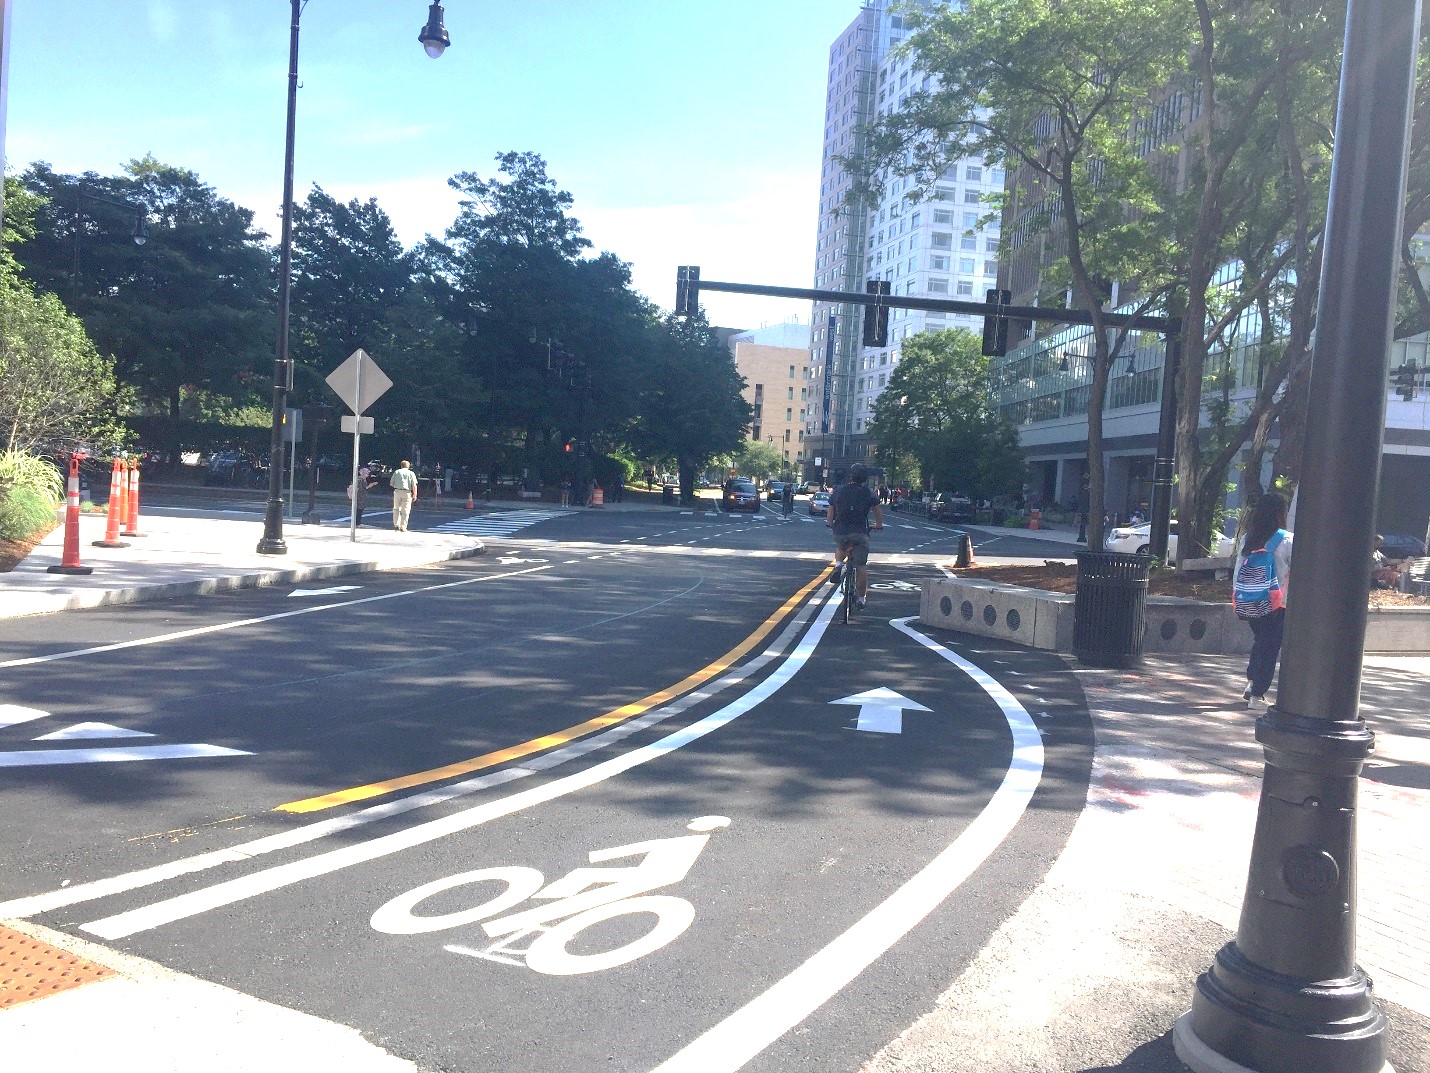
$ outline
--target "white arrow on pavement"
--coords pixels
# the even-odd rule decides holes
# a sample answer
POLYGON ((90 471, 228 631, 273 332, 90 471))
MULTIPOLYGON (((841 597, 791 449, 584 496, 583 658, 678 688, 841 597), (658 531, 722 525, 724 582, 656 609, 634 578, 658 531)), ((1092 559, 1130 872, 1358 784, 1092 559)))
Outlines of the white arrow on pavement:
POLYGON ((541 558, 523 558, 508 556, 500 556, 497 561, 501 565, 507 565, 529 563, 546 563, 548 560, 541 558))
POLYGON ((289 598, 296 597, 307 597, 337 594, 358 589, 362 586, 350 585, 343 585, 317 589, 296 589, 289 594, 289 598))
POLYGON ((862 693, 830 702, 832 704, 859 705, 857 730, 869 732, 898 734, 902 731, 902 710, 931 712, 929 708, 907 698, 897 692, 884 687, 880 687, 862 693))
POLYGON ((901 580, 882 583, 875 583, 870 585, 871 588, 883 590, 912 591, 920 591, 920 586, 914 583, 901 580))

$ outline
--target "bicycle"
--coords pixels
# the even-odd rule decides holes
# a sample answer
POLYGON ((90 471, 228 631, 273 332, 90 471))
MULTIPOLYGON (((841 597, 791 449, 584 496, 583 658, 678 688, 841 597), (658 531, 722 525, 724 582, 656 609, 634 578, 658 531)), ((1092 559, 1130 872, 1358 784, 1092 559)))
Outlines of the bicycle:
MULTIPOLYGON (((841 604, 839 614, 847 625, 858 606, 857 577, 859 567, 863 566, 866 570, 869 551, 868 543, 850 545, 845 556, 840 583, 841 604)), ((865 526, 866 534, 883 526, 865 526)))

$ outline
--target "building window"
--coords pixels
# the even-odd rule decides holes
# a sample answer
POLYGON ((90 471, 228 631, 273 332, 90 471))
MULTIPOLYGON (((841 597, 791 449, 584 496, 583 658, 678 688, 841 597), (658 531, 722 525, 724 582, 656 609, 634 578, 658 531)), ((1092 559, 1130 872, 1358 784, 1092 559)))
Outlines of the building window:
POLYGON ((986 276, 995 277, 997 274, 997 262, 994 260, 986 260, 984 263, 984 273, 986 276))
POLYGON ((963 225, 965 229, 975 229, 978 225, 978 215, 975 213, 963 213, 963 225))
POLYGON ((975 189, 966 189, 964 193, 964 203, 981 203, 981 192, 975 189))
POLYGON ((757 401, 754 405, 753 410, 753 416, 758 419, 762 417, 762 403, 757 401))
POLYGON ((947 271, 950 263, 950 257, 935 255, 930 257, 929 266, 932 270, 939 271, 947 271))
POLYGON ((998 250, 999 240, 995 237, 987 237, 985 240, 985 252, 997 254, 998 250))
POLYGON ((973 258, 960 258, 959 263, 959 271, 965 273, 973 273, 975 270, 975 262, 973 258))
POLYGON ((965 177, 968 181, 977 182, 982 181, 982 167, 975 165, 966 166, 965 177))
POLYGON ((757 400, 762 398, 763 394, 763 385, 758 383, 755 386, 755 396, 757 400))
POLYGON ((951 201, 954 196, 954 189, 946 186, 935 186, 935 195, 938 200, 951 201))
POLYGON ((931 293, 935 293, 944 294, 948 293, 948 279, 929 278, 927 290, 931 293))
POLYGON ((957 284, 957 294, 961 296, 971 296, 973 292, 972 288, 973 286, 971 281, 959 281, 957 284))
POLYGON ((886 385, 887 381, 887 374, 880 374, 878 381, 878 385, 881 389, 886 385))
POLYGON ((951 211, 939 210, 935 210, 933 214, 934 223, 939 224, 952 225, 953 221, 953 214, 951 211))
POLYGON ((795 366, 790 364, 789 369, 789 378, 794 380, 795 376, 795 366))
POLYGON ((792 408, 786 408, 786 416, 785 420, 789 422, 793 420, 792 408))
POLYGON ((977 236, 966 235, 961 238, 960 249, 968 251, 977 251, 977 236))
POLYGON ((936 232, 931 235, 931 247, 935 249, 952 249, 952 234, 936 232))
POLYGON ((752 426, 751 439, 755 441, 759 441, 761 436, 761 427, 758 423, 752 426))

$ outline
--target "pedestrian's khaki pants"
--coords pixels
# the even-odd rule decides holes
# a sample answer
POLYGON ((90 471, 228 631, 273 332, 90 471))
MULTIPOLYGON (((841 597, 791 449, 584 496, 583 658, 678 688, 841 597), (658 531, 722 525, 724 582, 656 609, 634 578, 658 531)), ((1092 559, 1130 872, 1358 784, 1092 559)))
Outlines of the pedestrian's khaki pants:
POLYGON ((393 528, 400 531, 407 531, 412 503, 412 493, 404 489, 395 489, 393 493, 393 528))

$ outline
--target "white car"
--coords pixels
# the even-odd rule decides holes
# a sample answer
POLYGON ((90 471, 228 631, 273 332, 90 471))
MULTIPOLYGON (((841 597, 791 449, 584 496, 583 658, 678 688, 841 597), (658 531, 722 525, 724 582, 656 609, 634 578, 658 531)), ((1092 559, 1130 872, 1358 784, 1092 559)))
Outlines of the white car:
MULTIPOLYGON (((1147 553, 1150 543, 1150 523, 1137 526, 1112 528, 1105 539, 1105 550, 1129 553, 1147 553)), ((1212 539, 1215 548, 1214 557, 1229 557, 1235 554, 1235 540, 1213 530, 1212 539)), ((1175 559, 1177 544, 1177 520, 1171 520, 1168 539, 1168 560, 1175 559)))

